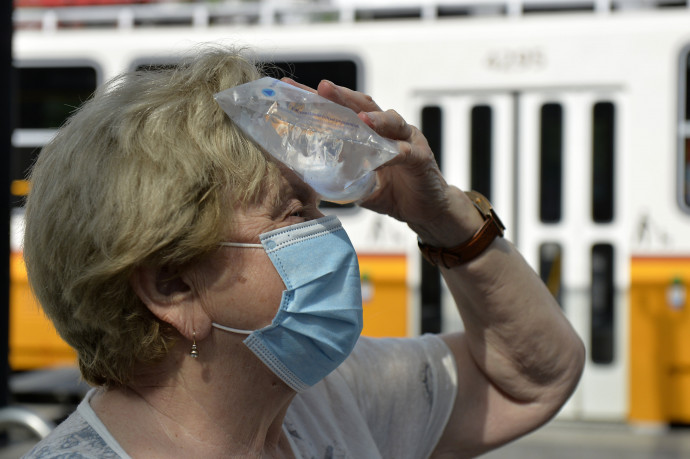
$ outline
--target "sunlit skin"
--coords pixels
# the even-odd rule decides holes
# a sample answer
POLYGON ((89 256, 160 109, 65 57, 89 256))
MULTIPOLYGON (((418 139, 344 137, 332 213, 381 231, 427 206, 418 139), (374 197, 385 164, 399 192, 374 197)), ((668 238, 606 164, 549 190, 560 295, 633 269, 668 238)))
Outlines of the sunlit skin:
MULTIPOLYGON (((285 286, 268 256, 261 248, 220 247, 199 270, 195 282, 199 289, 206 292, 205 309, 214 322, 234 328, 246 330, 255 330, 270 324, 277 311, 285 286), (210 284, 207 279, 215 279, 210 284), (213 275, 221 272, 220 276, 213 275)), ((318 197, 311 188, 288 169, 282 168, 283 173, 279 184, 268 191, 266 198, 259 203, 243 208, 238 206, 233 214, 234 230, 230 231, 224 240, 232 242, 259 243, 259 235, 279 228, 322 217, 318 207, 318 197)))

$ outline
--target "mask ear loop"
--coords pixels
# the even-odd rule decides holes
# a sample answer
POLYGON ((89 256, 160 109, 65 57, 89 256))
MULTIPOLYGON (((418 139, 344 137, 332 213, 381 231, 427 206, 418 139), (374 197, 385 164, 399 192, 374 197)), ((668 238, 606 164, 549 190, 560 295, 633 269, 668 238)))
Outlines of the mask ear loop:
POLYGON ((237 329, 221 325, 216 323, 212 323, 212 326, 219 329, 229 332, 247 335, 253 334, 253 330, 247 330, 237 329))
POLYGON ((259 243, 250 243, 228 242, 219 242, 218 245, 221 246, 229 247, 250 248, 263 248, 263 245, 259 243))
MULTIPOLYGON (((263 249, 263 245, 259 243, 250 243, 228 242, 219 242, 218 245, 220 246, 229 247, 250 248, 254 248, 263 249)), ((233 328, 221 325, 216 323, 212 323, 213 328, 214 327, 228 332, 249 335, 254 332, 252 330, 245 330, 233 328)))

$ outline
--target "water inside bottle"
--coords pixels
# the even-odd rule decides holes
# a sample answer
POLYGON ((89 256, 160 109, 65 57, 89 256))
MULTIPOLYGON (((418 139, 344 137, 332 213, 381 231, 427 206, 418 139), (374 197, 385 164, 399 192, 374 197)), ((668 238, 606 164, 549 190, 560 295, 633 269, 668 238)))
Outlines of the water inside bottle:
POLYGON ((317 95, 271 78, 264 78, 216 94, 216 100, 235 123, 257 143, 278 160, 287 165, 317 192, 323 200, 339 203, 346 203, 361 200, 373 191, 376 184, 375 169, 398 154, 395 142, 381 137, 359 119, 356 113, 317 95))

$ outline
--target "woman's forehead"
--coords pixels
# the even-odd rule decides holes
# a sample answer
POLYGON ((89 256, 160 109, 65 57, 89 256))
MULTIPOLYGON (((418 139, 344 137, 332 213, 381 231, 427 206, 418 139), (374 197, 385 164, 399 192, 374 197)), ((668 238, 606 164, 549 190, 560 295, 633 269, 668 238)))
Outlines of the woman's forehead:
POLYGON ((284 180, 285 185, 298 199, 308 202, 313 200, 318 197, 315 191, 294 172, 286 167, 282 167, 281 170, 281 174, 284 180))
POLYGON ((256 212, 270 214, 281 209, 290 201, 299 200, 303 205, 318 204, 318 194, 294 172, 283 165, 275 174, 270 174, 256 199, 251 202, 245 204, 234 202, 235 209, 246 214, 256 214, 256 212))

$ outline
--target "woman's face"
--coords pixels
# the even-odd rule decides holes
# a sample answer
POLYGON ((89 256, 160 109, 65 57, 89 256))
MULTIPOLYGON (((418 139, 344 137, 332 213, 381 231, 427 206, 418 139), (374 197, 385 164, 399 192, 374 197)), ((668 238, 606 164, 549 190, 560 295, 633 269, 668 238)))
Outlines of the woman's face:
MULTIPOLYGON (((277 312, 285 285, 265 251, 257 248, 220 247, 203 266, 197 283, 201 285, 206 312, 214 322, 233 328, 255 330, 269 325, 277 312)), ((235 229, 226 235, 225 241, 248 243, 258 243, 260 234, 279 228, 322 217, 322 213, 318 209, 318 195, 290 170, 284 170, 277 186, 272 187, 261 202, 243 209, 238 207, 234 213, 235 229)))

